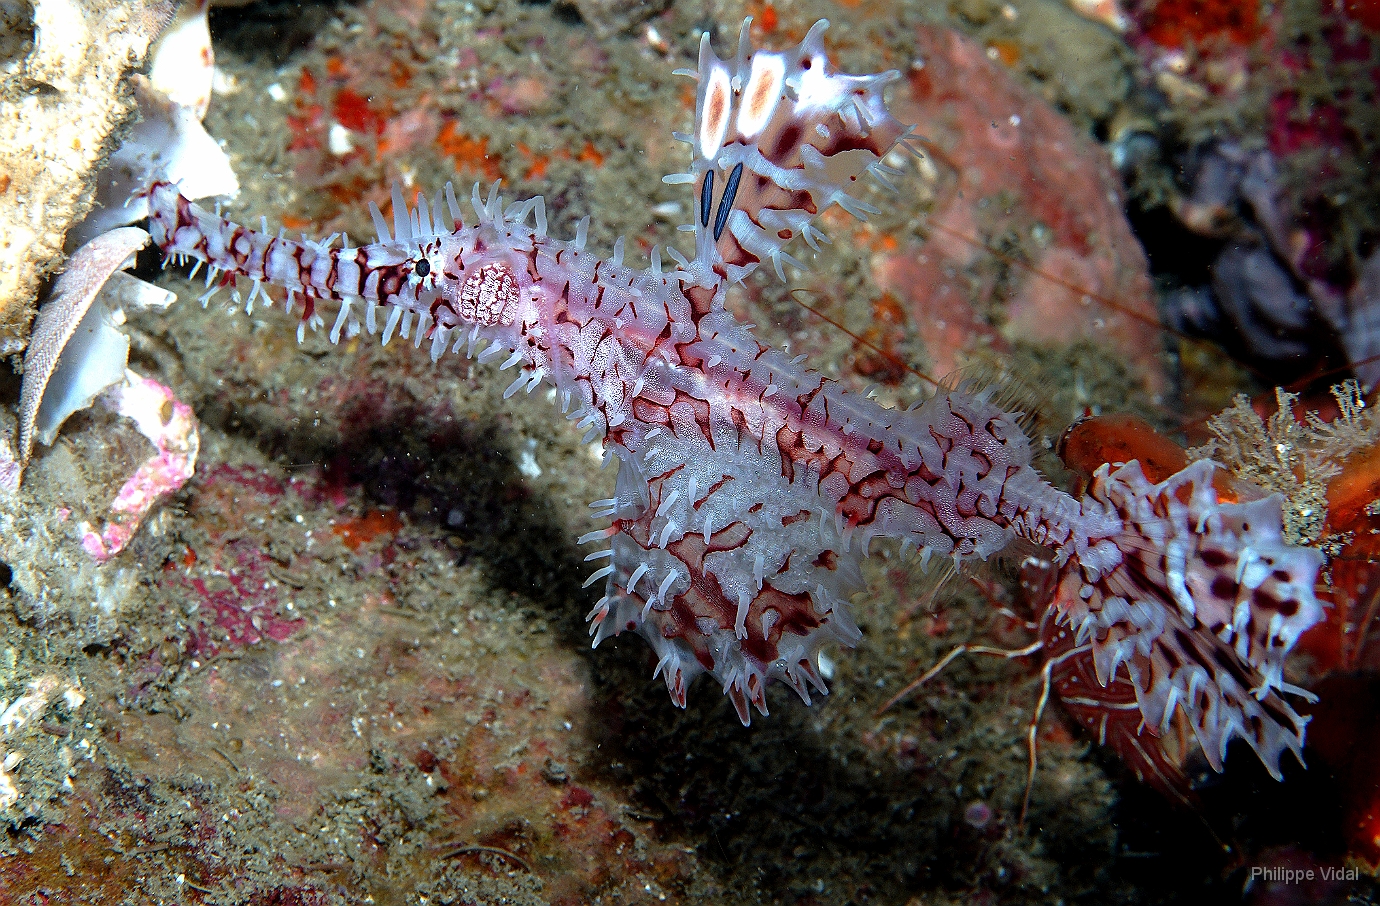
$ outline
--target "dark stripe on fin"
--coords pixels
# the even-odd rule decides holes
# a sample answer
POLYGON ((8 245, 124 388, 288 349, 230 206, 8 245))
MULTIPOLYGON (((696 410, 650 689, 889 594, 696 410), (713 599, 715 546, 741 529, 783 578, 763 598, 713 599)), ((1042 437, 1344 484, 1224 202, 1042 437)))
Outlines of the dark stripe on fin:
POLYGON ((712 196, 714 184, 714 171, 712 167, 705 173, 700 203, 700 221, 702 227, 708 227, 712 209, 712 196))
POLYGON ((730 173, 725 188, 715 219, 713 234, 715 242, 719 240, 726 225, 739 185, 743 169, 743 163, 739 162, 730 173))

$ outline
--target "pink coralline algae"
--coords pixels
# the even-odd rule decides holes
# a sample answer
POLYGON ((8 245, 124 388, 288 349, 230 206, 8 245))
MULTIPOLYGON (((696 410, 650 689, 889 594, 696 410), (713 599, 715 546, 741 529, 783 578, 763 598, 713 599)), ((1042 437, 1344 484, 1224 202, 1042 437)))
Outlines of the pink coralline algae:
POLYGON ((161 584, 177 588, 173 595, 184 603, 185 612, 195 617, 185 653, 207 659, 221 652, 259 644, 266 639, 279 642, 289 639, 302 625, 274 574, 277 567, 266 550, 242 538, 247 514, 285 507, 321 506, 330 496, 309 482, 296 477, 285 483, 253 467, 221 465, 197 476, 197 505, 208 518, 213 513, 208 542, 195 550, 188 548, 180 560, 166 563, 161 584))
MULTIPOLYGON (((702 672, 714 676, 746 726, 753 708, 765 716, 767 683, 784 681, 806 702, 827 692, 818 658, 827 642, 860 642, 849 600, 864 587, 859 563, 876 540, 960 566, 996 555, 1018 538, 1050 548, 1069 593, 1051 617, 1071 634, 1070 653, 1088 654, 1103 688, 1122 670, 1130 678, 1141 717, 1151 727, 1186 718, 1216 768, 1231 737, 1245 738, 1276 777, 1283 751, 1301 752, 1304 722, 1285 699, 1307 695, 1284 680, 1281 666, 1301 632, 1322 618, 1312 589, 1322 556, 1281 542, 1279 497, 1238 505, 1219 500, 1207 461, 1152 483, 1135 462, 1100 470, 1082 498, 1055 489, 1033 468, 1031 442, 991 387, 950 386, 904 411, 884 407, 762 344, 724 305, 728 292, 764 264, 782 276, 794 238, 817 243, 816 215, 834 205, 859 217, 876 209, 850 192, 863 175, 886 185, 916 141, 882 96, 900 74, 853 75, 834 71, 823 49, 821 21, 798 46, 778 53, 754 49, 745 23, 736 56, 718 58, 704 35, 699 61, 689 168, 665 179, 693 191, 694 256, 653 248, 646 270, 625 267, 621 240, 607 260, 586 249, 587 223, 568 242, 549 236, 543 198, 508 204, 497 192, 470 194, 477 221, 467 224, 452 188, 410 210, 399 188, 394 189, 391 225, 371 206, 378 241, 355 248, 250 230, 195 206, 168 183, 150 188, 151 232, 167 257, 207 268, 207 300, 219 286, 250 280, 247 309, 272 285, 285 288, 289 310, 302 300, 299 333, 332 317, 330 340, 377 332, 427 345, 433 360, 460 351, 517 371, 504 396, 551 383, 556 401, 619 468, 614 496, 592 503, 596 518, 611 520, 579 540, 602 545, 588 556, 605 591, 588 616, 595 642, 627 631, 644 636, 674 702, 684 707, 689 685, 702 672)), ((1086 246, 1095 227, 1062 204, 1048 228, 1086 246)), ((1145 279, 1112 255, 1097 258, 1109 281, 1145 279)), ((1034 173, 1025 191, 1047 194, 1034 173)))
POLYGON ((181 487, 193 473, 199 446, 198 423, 190 407, 174 397, 168 388, 150 378, 135 378, 106 392, 102 404, 135 422, 139 430, 155 447, 155 451, 125 482, 110 507, 107 522, 98 530, 84 523, 82 542, 84 549, 100 563, 123 550, 138 528, 143 518, 155 504, 181 487))
POLYGON ((223 647, 234 648, 261 643, 265 637, 279 643, 291 637, 300 621, 285 619, 277 615, 279 603, 275 596, 265 595, 262 590, 267 573, 267 557, 257 551, 237 550, 234 556, 234 568, 228 575, 229 588, 213 590, 201 576, 188 580, 194 598, 208 608, 207 619, 218 629, 219 643, 212 641, 209 635, 197 634, 191 647, 191 653, 208 656, 223 647))

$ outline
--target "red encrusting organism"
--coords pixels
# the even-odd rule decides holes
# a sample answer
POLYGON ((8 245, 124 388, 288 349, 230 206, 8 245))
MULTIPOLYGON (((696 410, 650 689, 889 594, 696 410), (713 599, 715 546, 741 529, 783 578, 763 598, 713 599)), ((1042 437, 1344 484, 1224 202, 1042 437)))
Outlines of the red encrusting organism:
POLYGON ((1327 487, 1328 514, 1323 537, 1340 548, 1329 560, 1325 593, 1332 603, 1325 622, 1313 628, 1300 642, 1300 650, 1309 661, 1309 678, 1322 700, 1312 709, 1313 727, 1310 743, 1345 793, 1341 827, 1349 855, 1374 869, 1380 866, 1380 729, 1380 625, 1380 514, 1375 506, 1380 497, 1380 447, 1371 447, 1350 457, 1327 487))
POLYGON ((1259 7, 1256 0, 1153 0, 1142 15, 1140 25, 1148 37, 1161 46, 1179 48, 1214 40, 1225 41, 1240 45, 1247 45, 1257 37, 1261 28, 1259 7))

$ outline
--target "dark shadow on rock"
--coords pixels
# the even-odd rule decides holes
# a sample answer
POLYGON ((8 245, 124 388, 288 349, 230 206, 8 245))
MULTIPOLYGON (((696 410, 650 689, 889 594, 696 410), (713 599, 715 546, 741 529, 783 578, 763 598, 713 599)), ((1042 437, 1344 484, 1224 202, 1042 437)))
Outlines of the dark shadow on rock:
POLYGON ((212 7, 210 11, 210 26, 214 42, 217 46, 252 61, 265 61, 278 66, 294 53, 305 48, 320 35, 329 22, 339 19, 342 7, 357 6, 360 0, 260 0, 249 5, 212 7))

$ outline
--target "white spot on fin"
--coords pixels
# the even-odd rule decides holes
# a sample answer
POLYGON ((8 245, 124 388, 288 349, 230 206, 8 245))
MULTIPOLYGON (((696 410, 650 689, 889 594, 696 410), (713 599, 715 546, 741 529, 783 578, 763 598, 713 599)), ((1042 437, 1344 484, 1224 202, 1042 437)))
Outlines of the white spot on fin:
POLYGON ((785 72, 784 58, 777 54, 759 52, 753 56, 751 73, 737 117, 737 131, 744 139, 755 140, 770 121, 780 99, 785 72))
POLYGON ((711 162, 715 159, 726 137, 731 113, 732 95, 727 67, 720 64, 710 70, 701 111, 698 137, 701 157, 711 162))

